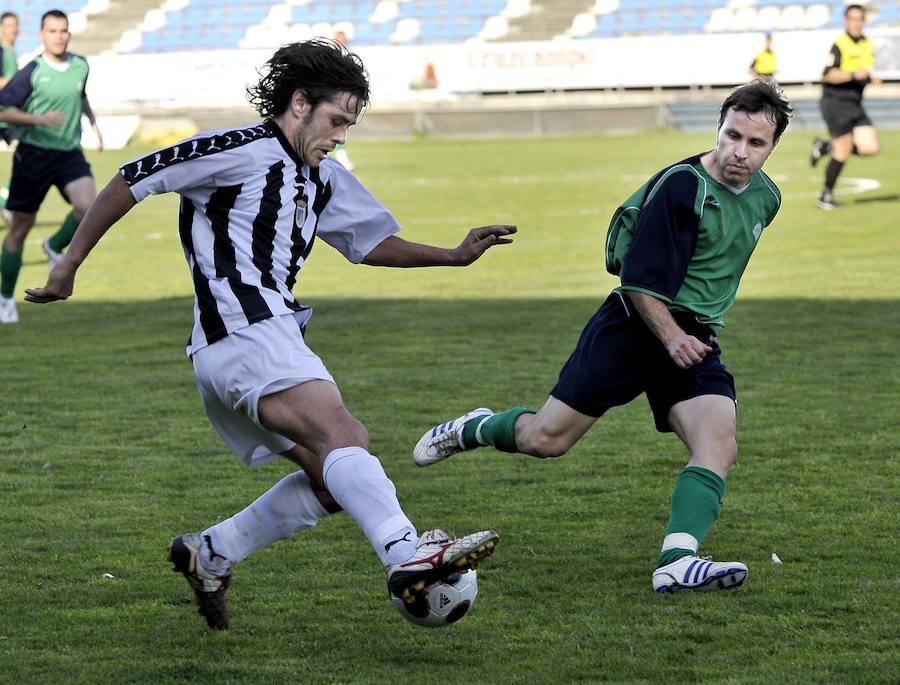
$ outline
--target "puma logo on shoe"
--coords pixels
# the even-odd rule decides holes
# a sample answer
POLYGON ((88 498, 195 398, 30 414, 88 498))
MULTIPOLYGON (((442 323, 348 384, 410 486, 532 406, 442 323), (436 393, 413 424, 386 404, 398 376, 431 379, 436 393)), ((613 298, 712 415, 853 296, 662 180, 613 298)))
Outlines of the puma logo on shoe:
POLYGON ((409 531, 400 538, 391 541, 386 544, 384 548, 385 552, 389 552, 391 547, 398 543, 402 541, 410 541, 409 536, 411 535, 411 531, 409 531))

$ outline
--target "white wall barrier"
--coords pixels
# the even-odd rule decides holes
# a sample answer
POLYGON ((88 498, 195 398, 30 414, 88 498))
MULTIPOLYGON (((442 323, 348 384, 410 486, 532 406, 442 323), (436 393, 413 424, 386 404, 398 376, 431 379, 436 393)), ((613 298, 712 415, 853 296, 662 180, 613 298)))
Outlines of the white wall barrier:
MULTIPOLYGON (((370 73, 374 103, 401 100, 432 99, 468 93, 673 86, 714 86, 747 81, 749 63, 762 46, 762 34, 743 33, 515 43, 472 43, 443 46, 363 47, 358 49, 370 73), (416 91, 411 85, 422 78, 428 60, 434 65, 439 85, 437 91, 416 91)), ((246 105, 245 87, 259 80, 257 71, 272 54, 267 50, 238 50, 232 51, 101 56, 90 59, 92 72, 88 90, 93 104, 99 109, 139 112, 145 107, 221 109, 246 105)), ((778 60, 778 79, 787 82, 814 82, 819 79, 830 47, 838 31, 799 31, 774 34, 773 41, 778 60)), ((875 30, 871 35, 877 51, 877 71, 885 78, 900 79, 900 28, 875 30)))

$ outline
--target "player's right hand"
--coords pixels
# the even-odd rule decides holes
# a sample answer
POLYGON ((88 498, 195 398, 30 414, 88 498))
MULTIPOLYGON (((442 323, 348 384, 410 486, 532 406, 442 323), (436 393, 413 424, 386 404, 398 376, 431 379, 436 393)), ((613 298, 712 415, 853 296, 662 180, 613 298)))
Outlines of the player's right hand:
POLYGON ((674 337, 666 343, 667 350, 671 358, 679 368, 687 369, 700 363, 706 355, 712 352, 712 348, 705 344, 695 337, 683 332, 674 337))
POLYGON ((29 288, 25 290, 25 301, 42 304, 67 299, 73 292, 76 268, 66 260, 65 255, 50 272, 47 283, 43 288, 29 288))
POLYGON ((40 116, 41 120, 40 125, 51 128, 55 128, 61 125, 65 119, 64 113, 56 111, 52 111, 40 116))

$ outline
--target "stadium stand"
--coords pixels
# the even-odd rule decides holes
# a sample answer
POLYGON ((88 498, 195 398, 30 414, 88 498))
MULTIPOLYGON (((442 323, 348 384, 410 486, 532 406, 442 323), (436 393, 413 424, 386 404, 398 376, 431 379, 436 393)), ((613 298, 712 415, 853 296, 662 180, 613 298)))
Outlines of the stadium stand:
MULTIPOLYGON (((223 50, 245 48, 270 48, 319 35, 331 36, 342 30, 355 46, 438 45, 473 41, 494 42, 570 38, 579 39, 825 29, 839 29, 845 0, 284 0, 277 2, 258 0, 62 0, 51 4, 70 14, 74 50, 85 54, 223 50)), ((6 8, 19 14, 24 28, 18 46, 23 54, 35 49, 38 41, 32 29, 49 3, 37 0, 18 0, 6 3, 6 8)), ((898 2, 886 1, 871 5, 867 27, 900 23, 898 2)))
MULTIPOLYGON (((756 32, 825 29, 837 29, 841 27, 845 2, 841 0, 761 0, 748 2, 712 0, 597 0, 589 10, 576 14, 564 35, 574 38, 602 38, 647 35, 756 32)), ((871 7, 866 26, 871 27, 897 22, 898 16, 897 3, 888 1, 871 7)))

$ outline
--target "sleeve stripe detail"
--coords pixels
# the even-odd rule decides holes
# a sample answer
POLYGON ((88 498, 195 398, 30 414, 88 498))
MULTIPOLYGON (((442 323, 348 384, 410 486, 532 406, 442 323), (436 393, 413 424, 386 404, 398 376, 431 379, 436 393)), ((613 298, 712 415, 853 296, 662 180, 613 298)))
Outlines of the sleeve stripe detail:
POLYGON ((662 301, 668 304, 673 304, 673 299, 666 295, 639 285, 634 285, 623 283, 618 288, 622 290, 640 292, 646 294, 662 301))
POLYGON ((264 123, 250 128, 229 130, 223 133, 205 137, 189 139, 129 163, 121 167, 121 174, 129 187, 160 171, 180 163, 237 148, 263 138, 269 138, 274 135, 264 123))
POLYGON ((666 179, 675 172, 686 170, 693 174, 698 180, 698 186, 701 181, 703 185, 703 193, 698 195, 695 201, 694 210, 702 220, 703 212, 703 201, 707 192, 707 184, 706 180, 692 165, 686 164, 676 164, 665 171, 653 186, 645 201, 645 204, 651 201, 653 197, 666 179))

